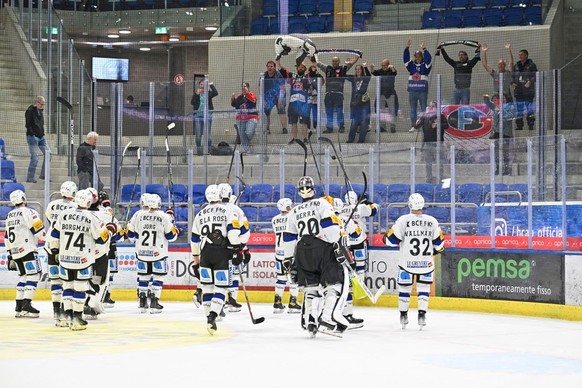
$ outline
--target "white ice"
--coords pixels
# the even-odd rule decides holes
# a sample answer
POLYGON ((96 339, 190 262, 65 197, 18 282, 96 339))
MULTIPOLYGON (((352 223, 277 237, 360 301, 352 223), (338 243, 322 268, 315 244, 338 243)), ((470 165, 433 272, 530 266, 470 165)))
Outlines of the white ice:
POLYGON ((51 302, 32 302, 42 312, 39 319, 13 318, 14 301, 0 301, 0 388, 31 387, 141 387, 270 387, 317 388, 400 387, 494 388, 579 387, 582 383, 582 325, 578 322, 504 315, 429 310, 425 330, 418 331, 415 309, 410 311, 408 328, 401 330, 398 313, 394 308, 373 307, 355 307, 355 315, 366 320, 363 328, 346 332, 343 339, 318 334, 313 340, 300 328, 299 314, 273 314, 270 304, 252 304, 253 315, 267 318, 262 324, 253 325, 246 307, 240 312, 230 314, 220 323, 215 337, 208 334, 202 310, 190 303, 166 302, 164 312, 158 315, 138 313, 137 302, 119 302, 95 321, 90 321, 87 331, 75 332, 53 326, 51 302))

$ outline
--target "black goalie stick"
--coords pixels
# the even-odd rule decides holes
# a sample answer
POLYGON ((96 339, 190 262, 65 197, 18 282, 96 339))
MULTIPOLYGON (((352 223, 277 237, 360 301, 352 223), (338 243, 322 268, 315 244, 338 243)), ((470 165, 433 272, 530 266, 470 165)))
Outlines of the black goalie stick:
POLYGON ((343 159, 341 157, 338 153, 333 143, 329 138, 323 137, 319 137, 319 140, 324 142, 330 145, 335 155, 339 165, 343 172, 346 183, 350 188, 351 191, 353 191, 353 188, 346 171, 343 163, 343 159))
POLYGON ((172 173, 171 156, 168 141, 168 136, 171 130, 175 127, 175 122, 168 123, 167 130, 165 140, 165 144, 167 160, 168 174, 168 198, 170 202, 171 200, 173 210, 175 208, 174 197, 174 189, 172 173))
POLYGON ((292 140, 294 142, 302 147, 304 151, 304 159, 303 172, 303 176, 306 176, 307 162, 307 148, 304 142, 303 141, 296 138, 292 140))
POLYGON ((314 132, 313 131, 309 131, 307 140, 310 148, 314 163, 318 176, 320 184, 323 184, 321 173, 317 162, 317 159, 314 152, 311 141, 311 136, 312 136, 314 132))
POLYGON ((66 107, 69 112, 70 116, 69 131, 69 143, 70 147, 69 154, 69 163, 70 169, 69 173, 71 180, 73 176, 74 156, 73 158, 74 152, 74 128, 73 107, 64 97, 58 96, 55 100, 66 107))
POLYGON ((239 193, 236 199, 235 203, 238 207, 238 205, 243 194, 247 188, 247 184, 246 183, 241 177, 237 176, 236 178, 240 181, 241 185, 241 187, 239 191, 239 193))
MULTIPOLYGON (((124 148, 122 152, 117 180, 115 188, 115 192, 113 204, 112 209, 114 209, 117 207, 118 197, 119 199, 119 194, 121 190, 121 182, 123 166, 124 158, 127 151, 129 149, 132 142, 130 140, 124 148)), ((112 220, 113 222, 115 212, 114 210, 112 216, 112 220)), ((133 148, 137 149, 137 146, 133 148)))
POLYGON ((245 284, 243 278, 244 278, 242 269, 242 265, 239 265, 238 267, 240 275, 241 283, 240 283, 242 287, 245 298, 249 312, 253 324, 259 324, 265 321, 265 317, 259 317, 255 318, 252 311, 251 306, 247 292, 245 284))
POLYGON ((129 202, 124 219, 124 223, 123 227, 125 231, 127 228, 127 224, 129 219, 129 215, 131 210, 131 206, 133 201, 133 197, 135 193, 135 189, 137 182, 137 178, 140 172, 141 162, 141 148, 137 147, 137 167, 136 172, 134 176, 134 179, 130 197, 129 202))
POLYGON ((440 43, 437 47, 437 51, 435 55, 435 56, 439 56, 440 54, 440 49, 443 47, 453 45, 465 45, 476 48, 475 53, 479 53, 480 51, 480 46, 479 42, 472 40, 453 40, 449 41, 445 41, 440 43))

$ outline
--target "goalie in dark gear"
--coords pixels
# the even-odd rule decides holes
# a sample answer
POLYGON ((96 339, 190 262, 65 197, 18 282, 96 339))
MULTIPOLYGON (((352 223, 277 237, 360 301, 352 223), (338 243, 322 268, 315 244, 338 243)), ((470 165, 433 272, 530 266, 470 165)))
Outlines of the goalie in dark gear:
POLYGON ((304 176, 298 181, 297 188, 299 196, 303 199, 303 202, 315 198, 315 186, 313 178, 309 176, 304 176))

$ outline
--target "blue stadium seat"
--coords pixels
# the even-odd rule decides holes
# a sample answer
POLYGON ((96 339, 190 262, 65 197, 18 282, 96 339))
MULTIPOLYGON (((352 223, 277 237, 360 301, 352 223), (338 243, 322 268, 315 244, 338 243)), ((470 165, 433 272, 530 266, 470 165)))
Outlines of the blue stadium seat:
POLYGON ((333 32, 334 30, 334 16, 332 15, 327 15, 326 18, 326 32, 333 32))
POLYGON ((188 190, 186 185, 182 184, 173 184, 173 196, 174 202, 188 202, 188 190))
POLYGON ((258 210, 256 207, 248 206, 244 206, 240 208, 243 210, 243 211, 249 222, 249 223, 253 223, 257 221, 258 221, 258 210))
POLYGON ((10 193, 17 190, 21 190, 26 193, 25 186, 21 183, 11 182, 7 182, 2 185, 2 200, 5 201, 10 201, 10 193))
POLYGON ((472 0, 471 3, 471 8, 474 9, 482 9, 489 8, 490 6, 490 0, 472 0))
POLYGON ((7 215, 13 208, 9 206, 0 206, 0 221, 5 221, 7 217, 7 215))
POLYGON ((389 184, 387 191, 387 203, 408 203, 408 198, 410 195, 410 185, 406 184, 394 183, 396 184, 389 184))
POLYGON ((482 22, 483 26, 487 27, 488 26, 501 26, 503 23, 503 18, 501 13, 499 9, 495 9, 492 8, 488 9, 484 9, 483 11, 482 18, 482 22))
POLYGON ((443 15, 442 28, 461 28, 462 26, 462 11, 460 10, 446 10, 448 11, 444 11, 443 15))
POLYGON ((288 13, 290 16, 293 15, 298 15, 299 13, 299 5, 300 1, 298 0, 288 0, 288 13))
POLYGON ((307 28, 306 24, 307 18, 303 16, 293 16, 289 18, 289 33, 305 33, 307 32, 307 28))
POLYGON ((470 0, 450 0, 449 7, 451 9, 455 9, 464 10, 470 7, 470 0))
POLYGON ((469 9, 464 11, 463 12, 463 27, 480 27, 482 24, 482 10, 480 9, 469 9))
POLYGON ((459 208, 455 208, 455 221, 459 223, 476 223, 477 221, 477 208, 469 207, 457 207, 459 208))
POLYGON ((439 207, 429 207, 424 209, 424 213, 432 216, 436 218, 439 223, 446 223, 450 222, 450 210, 449 208, 439 207))
POLYGON ((280 25, 278 20, 273 20, 270 22, 269 29, 269 33, 272 34, 280 34, 280 25))
MULTIPOLYGON (((440 203, 449 203, 451 200, 451 187, 445 188, 443 187, 441 182, 435 189, 435 202, 440 203)), ((456 187, 456 192, 458 195, 458 187, 456 187)))
POLYGON ((178 222, 187 222, 188 220, 188 208, 186 207, 177 207, 174 209, 174 213, 175 221, 178 222))
POLYGON ((205 195, 206 185, 204 184, 193 184, 192 191, 192 203, 195 204, 202 204, 206 202, 205 195))
POLYGON ((508 3, 509 6, 515 7, 519 7, 524 8, 530 5, 530 0, 509 0, 508 3))
POLYGON ((524 15, 524 23, 527 25, 539 25, 543 24, 542 17, 542 11, 541 7, 527 7, 529 8, 525 8, 524 15))
POLYGON ((277 16, 279 13, 279 5, 277 1, 263 1, 263 7, 262 12, 263 10, 263 16, 277 16))
POLYGON ((441 28, 442 22, 442 16, 440 11, 425 11, 422 16, 422 28, 425 29, 437 29, 441 28))
POLYGON ((435 202, 434 185, 431 183, 417 183, 419 184, 415 184, 415 192, 421 194, 425 200, 426 203, 435 202))
POLYGON ((3 138, 0 138, 0 155, 2 159, 6 159, 5 148, 5 142, 3 138))
MULTIPOLYGON (((484 187, 484 201, 486 200, 489 204, 491 201, 491 185, 489 184, 485 184, 484 187)), ((496 183, 495 185, 495 189, 496 193, 500 192, 501 191, 508 191, 508 185, 504 183, 496 183)), ((501 196, 501 195, 496 194, 496 202, 501 202, 505 201, 506 195, 501 196)))
POLYGON ((528 196, 528 185, 526 184, 521 184, 515 183, 517 184, 511 184, 508 186, 508 190, 511 191, 517 191, 521 193, 521 198, 522 202, 527 202, 529 197, 528 196))
MULTIPOLYGON (((251 202, 250 199, 250 195, 251 187, 247 186, 245 190, 238 193, 237 194, 233 187, 233 194, 239 196, 238 203, 246 203, 251 202)), ((242 184, 240 187, 239 185, 239 190, 243 190, 242 184)))
POLYGON ((156 194, 160 196, 162 203, 166 203, 169 202, 169 193, 168 188, 166 185, 160 184, 147 184, 145 188, 146 193, 156 194))
POLYGON ((314 0, 300 0, 299 3, 298 9, 298 13, 302 15, 312 15, 316 13, 317 11, 317 2, 314 0))
POLYGON ((449 0, 431 0, 430 10, 444 10, 449 8, 449 0))
POLYGON ((352 31, 355 32, 364 32, 365 30, 365 16, 361 14, 356 14, 352 15, 352 31))
POLYGON ((515 26, 523 24, 524 14, 523 8, 517 7, 507 8, 503 9, 503 24, 506 26, 515 26))
MULTIPOLYGON (((274 217, 280 213, 277 207, 260 207, 258 213, 258 221, 261 222, 271 222, 273 218, 274 217)), ((261 228, 266 228, 271 229, 271 225, 267 225, 262 225, 261 228)))
POLYGON ((367 15, 373 12, 374 3, 373 0, 358 0, 354 2, 353 7, 353 12, 355 13, 367 15))
POLYGON ((483 203, 484 196, 483 185, 479 183, 466 183, 459 186, 459 201, 463 203, 473 203, 478 205, 483 203))
POLYGON ((262 202, 260 203, 269 202, 273 202, 273 186, 270 184, 253 184, 250 189, 250 202, 262 202))
POLYGON ((529 5, 532 7, 541 7, 542 3, 542 0, 531 0, 529 5))
POLYGON ((15 166, 13 161, 11 160, 2 160, 1 163, 0 178, 0 182, 15 182, 17 181, 15 173, 15 166))
POLYGON ((329 186, 329 195, 334 198, 339 198, 343 200, 343 196, 344 194, 342 189, 342 185, 338 184, 330 183, 329 186))
POLYGON ((141 193, 141 185, 136 183, 135 188, 133 184, 126 184, 122 186, 121 193, 121 202, 127 202, 127 203, 131 202, 138 203, 140 199, 141 193))
POLYGON ((315 189, 316 197, 320 197, 324 195, 324 185, 320 184, 315 184, 315 189))
POLYGON ((490 6, 494 8, 504 8, 508 6, 509 4, 509 0, 491 0, 490 6))
POLYGON ((138 206, 134 206, 130 208, 130 213, 129 211, 128 219, 132 219, 131 218, 138 210, 140 210, 140 207, 138 206))
POLYGON ((308 17, 307 24, 307 32, 310 33, 322 33, 326 32, 326 20, 325 16, 315 15, 313 15, 308 17))
POLYGON ((373 202, 379 205, 383 205, 387 203, 387 197, 388 187, 386 184, 382 183, 375 183, 373 187, 374 189, 374 195, 371 199, 373 202))
POLYGON ((257 18, 252 21, 251 26, 250 34, 253 35, 264 35, 268 34, 269 30, 269 28, 268 19, 264 18, 257 18))
POLYGON ((295 204, 296 200, 296 191, 295 185, 294 185, 290 183, 285 183, 283 196, 280 195, 280 186, 279 184, 275 184, 273 190, 273 202, 277 202, 279 199, 284 198, 290 198, 295 204))
POLYGON ((320 0, 318 3, 317 7, 317 11, 319 15, 333 15, 334 7, 334 0, 320 0))

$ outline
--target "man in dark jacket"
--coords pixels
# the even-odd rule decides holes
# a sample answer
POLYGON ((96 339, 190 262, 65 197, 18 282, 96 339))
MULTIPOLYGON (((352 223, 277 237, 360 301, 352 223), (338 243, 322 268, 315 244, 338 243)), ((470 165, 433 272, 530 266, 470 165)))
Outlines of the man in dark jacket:
POLYGON ((194 132, 196 140, 197 154, 201 155, 203 150, 202 143, 202 139, 204 134, 205 112, 206 110, 206 122, 208 150, 212 149, 211 133, 212 119, 212 115, 214 108, 212 99, 218 95, 218 92, 212 81, 208 83, 209 90, 205 94, 205 80, 201 80, 198 85, 198 88, 192 97, 191 101, 194 111, 194 132))
MULTIPOLYGON (((435 183, 433 177, 432 166, 436 164, 437 154, 437 142, 444 142, 444 132, 449 127, 447 119, 442 113, 438 116, 437 111, 437 105, 436 101, 432 101, 427 108, 423 115, 421 115, 415 124, 414 129, 422 129, 423 134, 422 155, 425 163, 426 179, 428 183, 435 183), (437 117, 440 116, 441 130, 439 140, 437 117)), ((442 162, 440 164, 439 173, 442 178, 444 170, 442 162)))
POLYGON ((35 100, 34 104, 29 106, 25 113, 25 121, 27 142, 28 144, 31 157, 27 175, 27 182, 36 183, 35 177, 38 160, 37 147, 43 153, 43 161, 39 179, 44 179, 45 171, 45 154, 47 146, 45 136, 43 110, 46 103, 45 98, 39 95, 35 100))
POLYGON ((480 54, 478 53, 469 61, 467 52, 462 50, 458 52, 458 61, 455 61, 449 57, 443 46, 439 49, 442 53, 443 57, 447 63, 453 67, 454 71, 454 83, 455 87, 452 99, 452 104, 461 104, 466 105, 470 104, 470 91, 472 71, 473 67, 480 61, 480 54))
POLYGON ((514 89, 514 93, 517 109, 516 130, 522 130, 524 125, 523 116, 525 114, 527 115, 526 119, 528 124, 529 130, 533 130, 535 121, 533 102, 536 93, 535 86, 537 67, 533 61, 529 57, 528 51, 524 49, 519 51, 519 61, 513 65, 513 80, 511 84, 514 89))
MULTIPOLYGON (((396 132, 395 122, 399 109, 399 105, 398 96, 395 90, 395 80, 397 73, 396 68, 392 65, 388 59, 383 59, 381 63, 381 69, 375 70, 374 65, 370 65, 371 74, 381 77, 380 84, 380 106, 381 116, 390 116, 390 113, 384 111, 388 106, 388 100, 393 96, 393 116, 389 119, 381 118, 381 132, 386 132, 385 122, 390 122, 390 130, 392 133, 396 132)), ((373 106, 377 106, 375 102, 373 106)))
MULTIPOLYGON (((94 156, 93 151, 95 149, 98 138, 99 135, 95 132, 89 132, 86 137, 86 140, 77 149, 76 161, 78 168, 77 172, 79 181, 79 190, 81 190, 89 187, 93 187, 94 156)), ((98 182, 98 191, 102 191, 104 186, 97 174, 98 182)))

